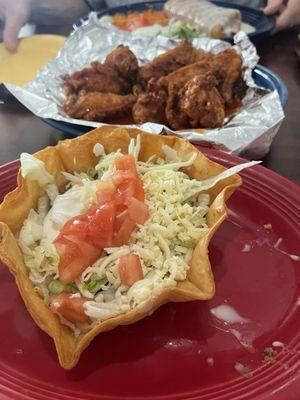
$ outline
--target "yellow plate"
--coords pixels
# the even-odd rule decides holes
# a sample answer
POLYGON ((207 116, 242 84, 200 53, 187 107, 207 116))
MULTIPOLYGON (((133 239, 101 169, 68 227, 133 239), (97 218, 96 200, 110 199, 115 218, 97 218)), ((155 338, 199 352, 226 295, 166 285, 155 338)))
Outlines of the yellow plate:
POLYGON ((35 35, 21 39, 16 53, 9 53, 5 48, 3 43, 0 43, 0 82, 11 83, 18 85, 24 85, 34 78, 38 70, 44 66, 49 61, 54 58, 61 47, 65 39, 65 37, 57 35, 46 35, 43 34, 39 35, 35 35))

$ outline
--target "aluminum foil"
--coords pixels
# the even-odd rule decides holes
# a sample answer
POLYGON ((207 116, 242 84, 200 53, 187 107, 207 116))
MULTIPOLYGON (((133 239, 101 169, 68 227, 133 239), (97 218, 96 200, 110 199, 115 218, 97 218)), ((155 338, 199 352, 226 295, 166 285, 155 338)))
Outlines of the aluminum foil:
MULTIPOLYGON (((89 65, 91 61, 96 60, 103 62, 105 58, 117 45, 122 44, 128 45, 138 58, 140 65, 152 60, 156 56, 175 46, 179 40, 163 36, 151 37, 137 37, 127 32, 119 30, 108 23, 98 19, 96 13, 91 13, 88 20, 84 22, 81 27, 75 29, 66 41, 55 59, 51 61, 37 73, 36 77, 23 88, 6 82, 7 89, 22 103, 37 116, 43 118, 50 118, 75 124, 93 127, 98 127, 106 124, 70 118, 60 107, 66 98, 62 84, 62 76, 83 68, 89 65)), ((176 132, 161 124, 148 123, 137 126, 145 131, 155 134, 174 134, 205 145, 214 147, 233 154, 245 154, 253 158, 261 158, 267 153, 284 117, 278 93, 257 87, 254 83, 251 74, 259 59, 255 48, 243 31, 235 34, 234 47, 242 56, 245 69, 244 76, 248 89, 241 108, 234 114, 225 120, 222 128, 208 130, 198 133, 192 130, 187 130, 176 132)), ((228 42, 206 38, 193 39, 193 45, 206 51, 217 53, 231 46, 228 42)), ((126 127, 133 127, 138 125, 126 125, 126 127)))

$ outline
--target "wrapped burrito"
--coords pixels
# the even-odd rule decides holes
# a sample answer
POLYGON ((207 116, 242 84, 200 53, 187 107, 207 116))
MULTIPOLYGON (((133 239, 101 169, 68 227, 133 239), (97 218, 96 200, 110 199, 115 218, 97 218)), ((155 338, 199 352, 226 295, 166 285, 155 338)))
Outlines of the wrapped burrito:
POLYGON ((188 25, 201 31, 214 38, 220 38, 230 36, 240 30, 242 20, 239 10, 227 8, 219 7, 208 1, 202 0, 168 0, 165 4, 164 9, 168 16, 169 17, 178 20, 185 21, 188 25))

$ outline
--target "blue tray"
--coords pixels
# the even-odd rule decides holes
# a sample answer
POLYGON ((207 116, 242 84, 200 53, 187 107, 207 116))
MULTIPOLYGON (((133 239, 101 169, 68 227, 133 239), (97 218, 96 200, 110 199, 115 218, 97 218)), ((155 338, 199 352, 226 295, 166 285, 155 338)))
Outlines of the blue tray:
MULTIPOLYGON (((261 87, 271 90, 277 90, 281 101, 282 107, 285 107, 288 97, 288 91, 283 81, 275 74, 268 69, 262 66, 258 65, 253 72, 253 78, 256 84, 261 87)), ((63 132, 71 136, 79 136, 95 128, 83 126, 51 119, 41 119, 46 123, 63 132)))
MULTIPOLYGON (((248 7, 236 4, 229 3, 225 1, 211 1, 219 6, 227 8, 234 8, 240 10, 242 17, 243 22, 247 23, 251 25, 255 28, 254 32, 248 35, 253 42, 267 35, 271 32, 275 25, 275 18, 267 16, 260 10, 255 9, 248 7)), ((130 4, 117 7, 110 8, 102 10, 97 13, 99 17, 106 15, 114 15, 117 13, 140 12, 144 11, 148 9, 149 5, 155 10, 162 10, 164 5, 165 1, 152 1, 148 2, 134 4, 130 4)), ((87 16, 74 23, 73 27, 78 27, 83 23, 81 22, 85 20, 89 17, 87 16)), ((229 37, 226 41, 232 41, 229 37)))

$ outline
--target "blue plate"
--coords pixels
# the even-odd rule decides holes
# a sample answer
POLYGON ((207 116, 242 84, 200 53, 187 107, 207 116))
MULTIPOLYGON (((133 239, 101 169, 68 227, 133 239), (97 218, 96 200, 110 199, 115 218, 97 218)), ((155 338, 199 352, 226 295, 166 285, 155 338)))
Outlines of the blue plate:
MULTIPOLYGON (((212 3, 225 8, 231 8, 238 9, 241 13, 242 17, 242 21, 251 25, 255 28, 255 31, 248 35, 253 42, 269 34, 275 25, 275 19, 272 17, 266 16, 262 11, 252 8, 236 4, 229 3, 225 1, 212 1, 212 3)), ((140 3, 136 4, 130 4, 117 7, 110 8, 102 10, 97 13, 99 17, 106 15, 114 15, 117 13, 142 12, 148 9, 150 4, 154 10, 162 10, 164 5, 165 1, 151 1, 149 2, 140 3)), ((85 20, 89 17, 87 16, 74 23, 73 27, 78 27, 83 23, 81 22, 85 20)), ((230 38, 223 40, 232 41, 230 38)))
MULTIPOLYGON (((271 90, 277 90, 281 101, 282 107, 285 107, 288 97, 288 91, 286 86, 282 80, 275 74, 268 69, 262 66, 258 65, 253 72, 253 78, 256 84, 261 87, 271 90)), ((71 136, 79 136, 95 128, 83 126, 51 119, 41 119, 46 123, 63 132, 71 136)))

